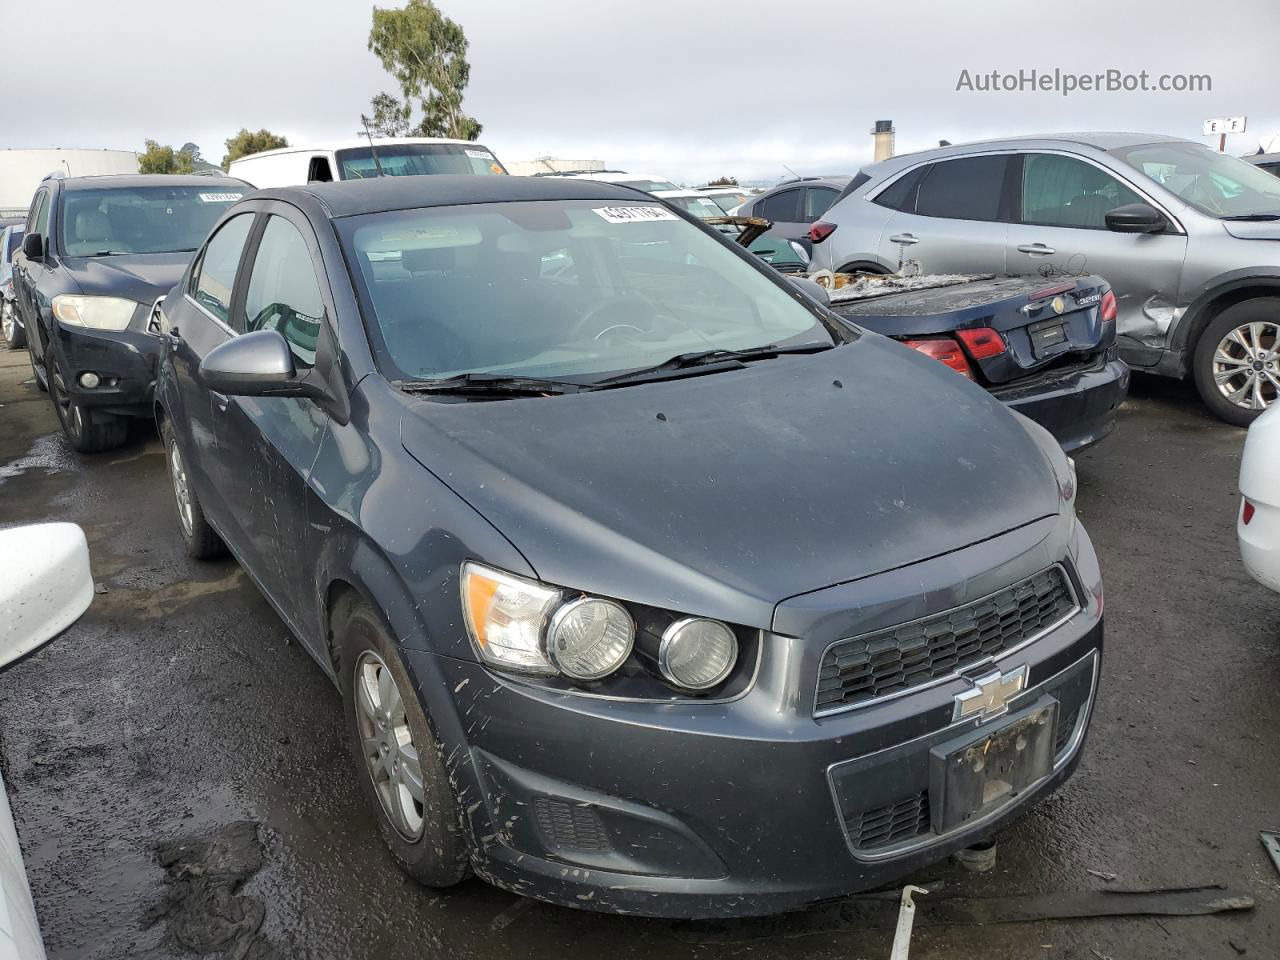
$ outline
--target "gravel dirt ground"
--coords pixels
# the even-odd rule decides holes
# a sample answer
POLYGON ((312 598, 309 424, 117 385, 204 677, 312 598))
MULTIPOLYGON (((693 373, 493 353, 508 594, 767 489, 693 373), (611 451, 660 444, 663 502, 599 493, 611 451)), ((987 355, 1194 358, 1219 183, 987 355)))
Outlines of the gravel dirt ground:
MULTIPOLYGON (((547 906, 471 881, 441 895, 405 882, 385 852, 361 796, 344 740, 338 695, 234 563, 195 564, 182 553, 158 440, 149 424, 139 423, 126 448, 80 459, 62 442, 49 401, 33 385, 25 352, 0 352, 0 526, 55 519, 77 521, 87 531, 99 593, 85 618, 46 647, 0 674, 0 757, 50 958, 178 958, 200 953, 251 958, 580 958, 887 958, 892 931, 845 922, 837 910, 761 922, 699 925, 600 916, 547 906)), ((1106 888, 1223 883, 1256 899, 1253 911, 1214 916, 1083 920, 929 927, 929 897, 920 900, 912 958, 1223 958, 1280 956, 1280 876, 1259 845, 1258 830, 1280 828, 1280 599, 1251 582, 1238 560, 1234 538, 1235 482, 1243 432, 1209 418, 1188 385, 1138 377, 1115 436, 1079 457, 1080 511, 1102 558, 1107 594, 1107 650, 1098 705, 1080 771, 1064 788, 1000 836, 997 866, 976 876, 946 862, 921 874, 946 893, 980 897, 1032 896, 1106 888)))

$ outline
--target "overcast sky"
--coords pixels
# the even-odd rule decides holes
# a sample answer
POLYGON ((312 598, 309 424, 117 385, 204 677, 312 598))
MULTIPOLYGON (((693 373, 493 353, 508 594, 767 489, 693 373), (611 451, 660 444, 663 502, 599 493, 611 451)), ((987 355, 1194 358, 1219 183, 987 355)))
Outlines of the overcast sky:
MULTIPOLYGON (((485 125, 481 140, 507 162, 543 155, 598 159, 615 166, 691 182, 722 174, 773 181, 787 173, 850 172, 870 158, 872 122, 894 120, 899 152, 955 141, 1018 133, 1092 129, 1158 131, 1198 139, 1205 118, 1246 114, 1249 133, 1230 138, 1229 152, 1252 153, 1261 139, 1280 134, 1274 78, 1280 10, 1277 0, 1082 0, 1053 4, 988 0, 799 5, 770 0, 668 0, 537 3, 517 0, 437 0, 468 34, 473 72, 464 107, 485 125), (1044 71, 1209 74, 1211 93, 957 93, 961 73, 1044 71)), ((241 127, 266 127, 299 144, 354 135, 372 94, 395 89, 366 45, 372 4, 359 0, 220 0, 216 3, 185 0, 0 0, 0 80, 8 95, 0 145, 140 148, 148 136, 176 146, 192 140, 216 163, 224 153, 223 141, 241 127)))

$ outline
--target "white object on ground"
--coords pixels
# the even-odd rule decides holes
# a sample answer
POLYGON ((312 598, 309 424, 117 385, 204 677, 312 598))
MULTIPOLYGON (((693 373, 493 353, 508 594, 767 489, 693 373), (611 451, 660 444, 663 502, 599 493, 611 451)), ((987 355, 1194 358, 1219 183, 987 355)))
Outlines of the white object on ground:
POLYGON ((1239 484, 1242 500, 1237 517, 1237 532, 1241 556, 1247 571, 1260 583, 1280 593, 1280 403, 1275 403, 1249 427, 1240 468, 1239 484))
POLYGON ((77 620, 87 609, 95 594, 86 539, 80 527, 71 523, 47 523, 0 530, 0 668, 38 648, 77 620))
POLYGON ((903 889, 901 898, 900 907, 891 953, 890 960, 908 960, 910 944, 915 912, 915 905, 912 899, 914 894, 928 894, 928 889, 912 885, 906 885, 903 889))

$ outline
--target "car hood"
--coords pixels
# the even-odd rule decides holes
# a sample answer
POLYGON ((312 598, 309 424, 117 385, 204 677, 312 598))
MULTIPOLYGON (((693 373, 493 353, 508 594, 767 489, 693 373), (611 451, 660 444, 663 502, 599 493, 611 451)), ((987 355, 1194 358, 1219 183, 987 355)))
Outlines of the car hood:
POLYGON ((85 295, 122 297, 142 303, 151 303, 168 292, 181 278, 193 254, 185 252, 156 254, 127 254, 103 257, 81 258, 65 258, 64 265, 85 295))
POLYGON ((413 398, 401 423, 404 448, 503 532, 545 582, 656 606, 767 628, 775 605, 788 597, 931 558, 997 535, 1059 511, 1058 490, 1049 462, 1029 433, 989 394, 936 361, 874 334, 817 355, 784 356, 739 370, 591 393, 456 404, 413 398))
POLYGON ((1280 221, 1222 221, 1224 229, 1232 236, 1240 239, 1259 240, 1280 240, 1280 221))

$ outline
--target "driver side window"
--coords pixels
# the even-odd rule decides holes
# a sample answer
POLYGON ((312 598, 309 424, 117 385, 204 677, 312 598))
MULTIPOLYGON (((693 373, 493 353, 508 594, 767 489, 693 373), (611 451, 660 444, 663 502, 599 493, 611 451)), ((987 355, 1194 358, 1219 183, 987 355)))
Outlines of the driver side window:
POLYGON ((267 329, 277 330, 289 344, 297 362, 309 367, 315 363, 316 349, 325 313, 324 302, 305 238, 293 224, 280 216, 270 216, 255 257, 245 303, 245 332, 267 329))

